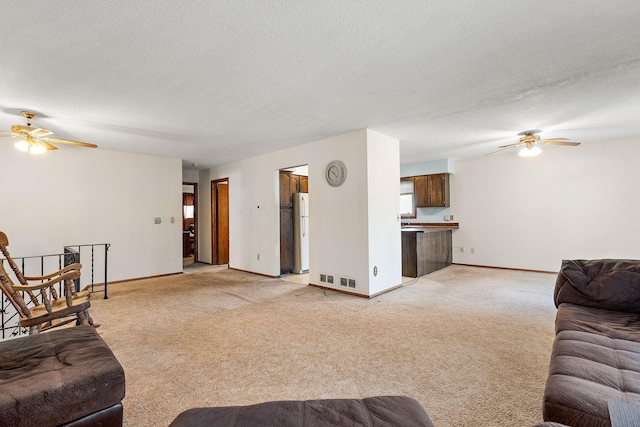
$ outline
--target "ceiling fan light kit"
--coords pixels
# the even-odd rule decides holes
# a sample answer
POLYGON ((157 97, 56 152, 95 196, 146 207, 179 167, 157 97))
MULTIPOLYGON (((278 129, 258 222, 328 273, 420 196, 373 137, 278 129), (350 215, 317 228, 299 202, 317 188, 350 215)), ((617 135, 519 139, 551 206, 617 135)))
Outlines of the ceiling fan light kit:
POLYGON ((54 133, 49 130, 41 128, 36 128, 31 126, 31 119, 37 117, 37 114, 29 111, 22 111, 21 113, 27 120, 27 125, 13 125, 10 131, 6 131, 0 130, 0 136, 16 138, 21 139, 14 144, 15 148, 23 152, 27 152, 31 154, 42 154, 49 150, 58 150, 52 143, 57 143, 87 147, 92 148, 97 148, 97 145, 88 143, 63 139, 48 137, 54 133))
POLYGON ((519 156, 528 158, 530 159, 540 154, 542 151, 539 147, 535 146, 527 146, 522 148, 519 152, 519 156))
POLYGON ((25 139, 19 141, 14 144, 15 148, 23 152, 27 152, 31 154, 40 155, 38 154, 43 154, 47 151, 47 147, 43 144, 39 143, 36 141, 31 142, 25 139))

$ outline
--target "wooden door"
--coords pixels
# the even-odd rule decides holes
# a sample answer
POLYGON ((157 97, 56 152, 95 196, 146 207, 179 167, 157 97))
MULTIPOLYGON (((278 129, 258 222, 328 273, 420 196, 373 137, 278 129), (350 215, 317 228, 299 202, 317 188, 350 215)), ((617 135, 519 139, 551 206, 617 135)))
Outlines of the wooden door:
POLYGON ((218 260, 217 264, 228 264, 229 260, 229 217, 228 184, 227 182, 222 182, 217 184, 218 190, 218 212, 217 221, 218 239, 217 246, 218 260))
POLYGON ((212 229, 212 264, 216 265, 229 264, 229 202, 228 179, 219 180, 212 181, 211 186, 211 193, 212 229))

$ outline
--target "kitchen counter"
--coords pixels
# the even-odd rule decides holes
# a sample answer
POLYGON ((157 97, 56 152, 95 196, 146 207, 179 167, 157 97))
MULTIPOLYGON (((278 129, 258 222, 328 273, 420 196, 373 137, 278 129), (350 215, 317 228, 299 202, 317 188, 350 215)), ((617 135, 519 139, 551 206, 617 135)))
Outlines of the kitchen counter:
POLYGON ((426 233, 442 231, 451 231, 460 228, 456 226, 425 226, 411 227, 407 226, 401 228, 401 232, 421 232, 426 233))

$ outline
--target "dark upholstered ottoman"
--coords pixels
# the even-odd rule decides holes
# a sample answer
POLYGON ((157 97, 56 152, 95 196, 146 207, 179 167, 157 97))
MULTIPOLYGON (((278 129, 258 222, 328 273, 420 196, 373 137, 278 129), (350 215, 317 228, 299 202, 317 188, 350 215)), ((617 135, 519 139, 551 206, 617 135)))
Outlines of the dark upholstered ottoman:
POLYGON ((334 399, 299 401, 284 401, 268 402, 247 406, 218 407, 190 409, 182 413, 171 423, 169 427, 339 427, 433 427, 433 424, 419 403, 413 399, 401 396, 382 396, 362 399, 334 399))
POLYGON ((121 401, 125 394, 125 379, 123 369, 109 348, 91 325, 67 328, 45 333, 0 342, 0 426, 36 426, 40 427, 65 425, 74 426, 122 426, 122 408, 121 401))

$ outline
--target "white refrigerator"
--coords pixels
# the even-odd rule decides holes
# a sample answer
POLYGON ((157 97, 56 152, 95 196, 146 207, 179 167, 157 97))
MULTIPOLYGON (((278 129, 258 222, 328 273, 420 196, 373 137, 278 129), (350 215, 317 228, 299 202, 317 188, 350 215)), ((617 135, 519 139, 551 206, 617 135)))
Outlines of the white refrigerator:
POLYGON ((292 272, 297 274, 308 273, 309 265, 309 210, 308 193, 295 193, 293 201, 294 240, 294 264, 292 272))

